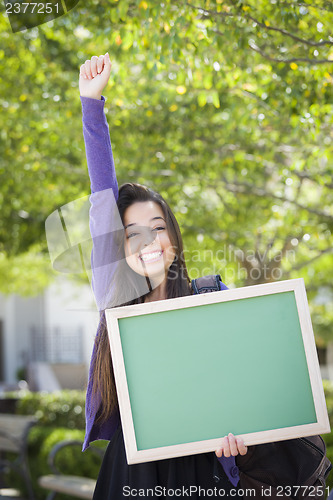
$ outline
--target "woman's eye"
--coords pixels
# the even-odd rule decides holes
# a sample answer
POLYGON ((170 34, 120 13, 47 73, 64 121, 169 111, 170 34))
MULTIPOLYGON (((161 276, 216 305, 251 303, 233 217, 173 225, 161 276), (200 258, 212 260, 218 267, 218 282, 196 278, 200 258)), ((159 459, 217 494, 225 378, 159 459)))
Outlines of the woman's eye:
POLYGON ((140 233, 131 233, 127 235, 127 239, 132 238, 138 235, 140 233))
POLYGON ((166 228, 164 227, 161 226, 161 227, 154 228, 153 231, 158 231, 163 230, 166 228))

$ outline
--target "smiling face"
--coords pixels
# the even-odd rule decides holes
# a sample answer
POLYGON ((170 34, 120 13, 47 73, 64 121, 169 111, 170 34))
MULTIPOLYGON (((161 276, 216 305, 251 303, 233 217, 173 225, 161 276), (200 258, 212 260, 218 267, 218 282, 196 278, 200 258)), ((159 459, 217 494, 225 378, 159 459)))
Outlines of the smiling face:
POLYGON ((162 208, 156 203, 152 201, 146 201, 144 202, 135 202, 127 208, 124 214, 125 239, 124 248, 127 263, 131 269, 142 276, 146 276, 160 282, 166 278, 168 270, 172 263, 176 255, 175 250, 171 243, 164 214, 162 208))

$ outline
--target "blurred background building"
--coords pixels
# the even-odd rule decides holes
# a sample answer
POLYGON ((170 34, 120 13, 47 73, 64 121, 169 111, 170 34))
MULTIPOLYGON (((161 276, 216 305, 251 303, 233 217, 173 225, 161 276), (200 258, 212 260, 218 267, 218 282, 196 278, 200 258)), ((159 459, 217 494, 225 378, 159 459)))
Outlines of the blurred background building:
POLYGON ((63 388, 74 389, 81 389, 85 387, 93 343, 98 323, 98 314, 91 289, 89 285, 77 285, 62 276, 39 296, 26 298, 16 295, 5 296, 0 294, 0 386, 1 390, 16 388, 17 382, 22 379, 27 380, 30 389, 51 391, 63 388))

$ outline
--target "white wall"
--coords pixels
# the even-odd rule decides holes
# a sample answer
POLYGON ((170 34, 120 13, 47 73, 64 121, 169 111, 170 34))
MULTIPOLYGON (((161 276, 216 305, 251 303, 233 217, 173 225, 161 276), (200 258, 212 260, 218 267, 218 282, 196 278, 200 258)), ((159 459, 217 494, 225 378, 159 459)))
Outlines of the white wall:
POLYGON ((46 326, 48 329, 57 327, 66 331, 72 329, 76 331, 79 327, 82 334, 83 360, 88 367, 90 359, 93 343, 97 328, 99 317, 91 289, 90 285, 75 284, 63 275, 60 275, 58 279, 45 291, 45 310, 46 326))
POLYGON ((31 343, 31 327, 41 328, 44 322, 43 309, 43 295, 27 298, 20 297, 16 295, 6 296, 0 295, 0 318, 3 324, 4 350, 4 376, 6 382, 11 384, 16 382, 16 371, 25 364, 31 343))

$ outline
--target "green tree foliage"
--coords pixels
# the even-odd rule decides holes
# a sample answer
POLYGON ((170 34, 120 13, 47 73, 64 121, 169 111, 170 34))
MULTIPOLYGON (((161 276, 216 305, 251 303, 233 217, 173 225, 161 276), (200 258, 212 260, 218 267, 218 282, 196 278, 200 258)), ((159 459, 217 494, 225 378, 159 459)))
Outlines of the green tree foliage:
POLYGON ((6 16, 1 17, 1 48, 0 52, 2 127, 0 134, 1 182, 0 265, 16 269, 16 273, 7 272, 0 283, 1 291, 20 290, 20 273, 30 266, 31 292, 45 285, 45 265, 34 266, 33 262, 47 262, 47 250, 44 233, 44 220, 54 209, 89 193, 82 136, 78 82, 78 66, 95 54, 110 53, 113 64, 112 77, 106 92, 106 107, 119 181, 133 180, 153 187, 165 196, 175 211, 183 232, 189 269, 193 277, 219 271, 228 285, 240 286, 298 277, 305 278, 318 343, 324 343, 332 333, 333 272, 332 243, 333 212, 332 208, 333 134, 332 130, 333 6, 327 1, 201 0, 178 1, 172 0, 90 0, 81 3, 67 15, 28 31, 12 34, 6 16))

